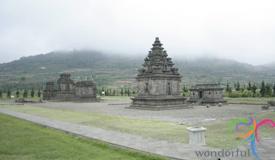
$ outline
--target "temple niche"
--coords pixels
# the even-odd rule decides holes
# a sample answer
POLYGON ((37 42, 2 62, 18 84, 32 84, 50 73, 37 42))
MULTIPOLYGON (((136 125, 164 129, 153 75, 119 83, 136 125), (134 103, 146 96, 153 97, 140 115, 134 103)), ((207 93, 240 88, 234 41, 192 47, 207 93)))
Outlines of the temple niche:
POLYGON ((139 69, 138 74, 136 78, 137 82, 138 94, 136 97, 132 98, 132 103, 130 108, 149 109, 158 110, 164 109, 183 108, 187 108, 184 104, 186 98, 182 96, 180 91, 181 76, 178 72, 178 69, 174 67, 174 63, 172 62, 171 58, 168 57, 167 53, 164 49, 158 37, 157 37, 148 55, 144 60, 143 68, 139 69))
POLYGON ((94 81, 93 80, 79 81, 75 83, 70 77, 71 77, 71 75, 67 73, 63 73, 57 81, 57 87, 56 87, 54 82, 47 82, 45 88, 43 92, 43 100, 62 101, 96 101, 96 85, 94 81))
POLYGON ((214 104, 225 103, 226 101, 224 100, 223 93, 224 88, 222 87, 218 84, 198 84, 194 86, 190 89, 190 98, 188 101, 192 103, 207 104, 214 104))

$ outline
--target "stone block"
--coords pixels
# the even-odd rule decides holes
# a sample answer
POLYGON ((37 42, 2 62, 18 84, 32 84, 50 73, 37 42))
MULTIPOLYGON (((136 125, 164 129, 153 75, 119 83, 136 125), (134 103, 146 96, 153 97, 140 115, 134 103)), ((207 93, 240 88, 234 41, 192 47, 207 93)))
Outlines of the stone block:
POLYGON ((205 133, 207 129, 203 127, 188 127, 187 129, 189 133, 189 144, 194 145, 206 145, 205 140, 205 133))

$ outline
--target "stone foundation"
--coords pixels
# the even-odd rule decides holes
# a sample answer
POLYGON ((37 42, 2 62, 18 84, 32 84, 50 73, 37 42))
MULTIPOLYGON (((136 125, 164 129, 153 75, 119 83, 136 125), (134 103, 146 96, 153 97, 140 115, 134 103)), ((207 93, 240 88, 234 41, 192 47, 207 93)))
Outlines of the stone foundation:
POLYGON ((132 103, 130 107, 131 108, 139 109, 152 110, 163 110, 174 109, 178 109, 191 108, 185 104, 186 97, 180 97, 182 96, 177 97, 173 96, 174 97, 137 97, 131 98, 133 102, 132 103))

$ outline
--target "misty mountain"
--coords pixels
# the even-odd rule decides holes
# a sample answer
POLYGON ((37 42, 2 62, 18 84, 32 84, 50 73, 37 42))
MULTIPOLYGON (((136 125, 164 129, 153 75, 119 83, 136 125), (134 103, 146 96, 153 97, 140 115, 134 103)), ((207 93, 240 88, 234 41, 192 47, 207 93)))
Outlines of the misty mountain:
MULTIPOLYGON (((60 73, 65 72, 71 73, 74 80, 94 79, 99 86, 120 87, 126 86, 130 87, 134 85, 135 77, 138 68, 140 68, 143 63, 144 55, 140 56, 128 56, 116 54, 109 54, 88 50, 86 51, 64 51, 54 52, 21 58, 12 62, 0 64, 0 87, 4 88, 7 87, 19 88, 28 87, 33 87, 37 88, 42 86, 47 81, 52 81, 57 79, 60 73)), ((183 77, 183 84, 189 86, 198 83, 215 83, 213 82, 226 83, 227 80, 232 83, 239 81, 243 83, 250 81, 259 83, 260 81, 264 80, 268 82, 275 82, 275 65, 256 66, 225 59, 207 58, 203 58, 192 60, 181 59, 173 58, 172 60, 178 68, 183 77)))

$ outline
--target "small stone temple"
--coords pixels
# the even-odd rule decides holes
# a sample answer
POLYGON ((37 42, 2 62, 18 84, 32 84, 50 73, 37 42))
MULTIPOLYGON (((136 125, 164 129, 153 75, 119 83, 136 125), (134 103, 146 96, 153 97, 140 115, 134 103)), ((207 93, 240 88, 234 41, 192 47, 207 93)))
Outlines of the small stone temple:
POLYGON ((196 85, 191 87, 190 92, 190 97, 189 102, 193 103, 208 104, 212 104, 225 103, 225 101, 223 97, 223 92, 224 88, 218 84, 198 84, 196 85))
POLYGON ((70 77, 71 75, 67 73, 63 73, 57 81, 57 86, 55 86, 55 82, 47 82, 45 88, 43 92, 43 98, 44 100, 63 101, 95 101, 96 99, 96 85, 94 81, 92 80, 80 81, 75 83, 70 77))
POLYGON ((158 110, 164 109, 181 108, 187 107, 184 105, 186 97, 181 96, 180 90, 181 76, 178 72, 178 69, 174 67, 174 63, 172 62, 171 58, 169 58, 160 41, 159 38, 156 38, 152 48, 148 55, 144 60, 143 68, 139 69, 137 77, 136 76, 138 93, 136 97, 132 98, 132 103, 130 108, 147 109, 158 110))

